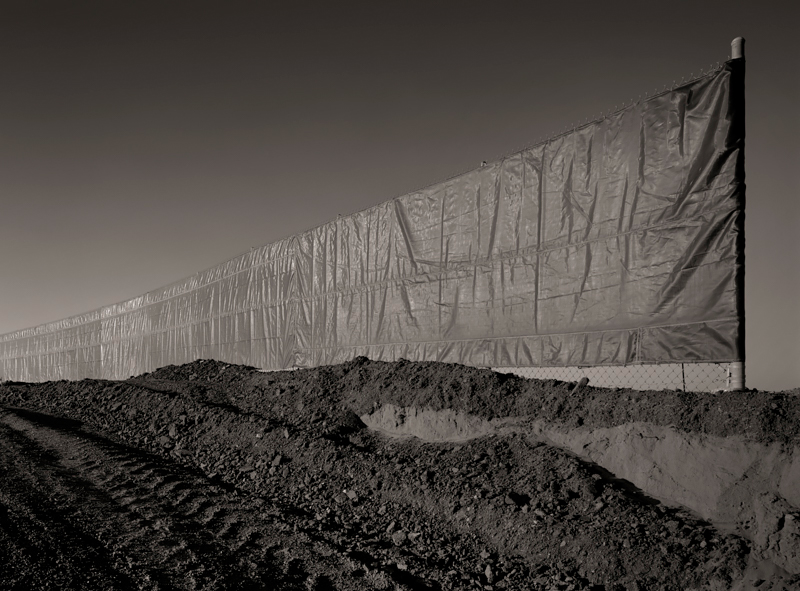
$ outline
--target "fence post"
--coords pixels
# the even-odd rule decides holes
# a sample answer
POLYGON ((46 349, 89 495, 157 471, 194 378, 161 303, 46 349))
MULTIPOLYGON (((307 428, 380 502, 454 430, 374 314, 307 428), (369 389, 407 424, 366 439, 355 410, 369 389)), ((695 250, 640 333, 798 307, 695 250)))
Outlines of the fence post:
MULTIPOLYGON (((728 391, 745 390, 745 373, 744 360, 730 363, 728 370, 728 391)), ((731 41, 731 59, 742 59, 745 57, 744 52, 745 39, 742 37, 737 37, 731 41)), ((741 315, 741 323, 744 324, 744 316, 742 310, 741 315)), ((742 280, 741 289, 743 291, 744 288, 742 280)), ((742 293, 738 297, 743 298, 744 294, 742 293)))
POLYGON ((744 49, 745 39, 742 37, 736 37, 731 43, 731 58, 734 59, 744 58, 744 49))
POLYGON ((745 389, 745 375, 744 362, 740 361, 730 363, 728 371, 728 391, 740 391, 745 389))

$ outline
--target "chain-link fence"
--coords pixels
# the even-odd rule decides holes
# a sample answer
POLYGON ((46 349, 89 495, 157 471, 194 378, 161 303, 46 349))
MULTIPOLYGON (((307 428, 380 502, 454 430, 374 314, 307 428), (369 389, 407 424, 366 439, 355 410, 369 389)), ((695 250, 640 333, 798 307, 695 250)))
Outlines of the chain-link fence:
MULTIPOLYGON (((490 369, 502 373, 512 373, 524 378, 545 380, 552 379, 567 382, 577 382, 586 376, 591 386, 613 388, 628 388, 638 390, 673 390, 703 392, 711 392, 731 389, 731 363, 685 363, 680 364, 631 365, 627 366, 575 367, 495 367, 490 369)), ((291 370, 259 370, 264 372, 277 371, 290 371, 291 370)))
POLYGON ((730 389, 730 379, 731 363, 685 363, 675 364, 584 367, 504 367, 492 368, 496 372, 511 373, 527 378, 542 379, 554 379, 574 382, 586 377, 592 386, 629 388, 639 390, 674 390, 708 392, 730 389))

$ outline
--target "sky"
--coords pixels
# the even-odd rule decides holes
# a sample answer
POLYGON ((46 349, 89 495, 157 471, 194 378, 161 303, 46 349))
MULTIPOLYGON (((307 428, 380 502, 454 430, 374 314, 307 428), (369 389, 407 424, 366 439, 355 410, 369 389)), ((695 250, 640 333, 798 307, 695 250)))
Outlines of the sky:
POLYGON ((746 214, 746 312, 747 386, 777 391, 800 386, 800 115, 800 59, 791 2, 533 2, 280 2, 67 2, 0 0, 0 334, 49 322, 131 298, 227 260, 249 250, 440 181, 508 154, 704 71, 729 58, 731 39, 745 36, 747 65, 746 214))

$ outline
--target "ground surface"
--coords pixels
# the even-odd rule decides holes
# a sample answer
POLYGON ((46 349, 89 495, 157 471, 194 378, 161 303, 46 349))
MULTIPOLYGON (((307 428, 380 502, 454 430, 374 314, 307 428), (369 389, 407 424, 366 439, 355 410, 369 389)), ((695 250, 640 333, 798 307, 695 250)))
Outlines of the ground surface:
POLYGON ((728 589, 741 578, 750 551, 744 539, 722 533, 684 511, 667 508, 567 452, 515 435, 486 437, 458 443, 425 443, 415 439, 391 439, 368 430, 358 417, 384 404, 464 411, 487 418, 524 416, 595 427, 641 421, 718 435, 740 434, 757 441, 797 444, 800 434, 800 401, 794 393, 701 394, 597 389, 558 382, 529 380, 462 366, 431 363, 381 363, 360 358, 342 365, 289 372, 262 373, 250 368, 209 361, 168 367, 123 382, 95 381, 0 384, 0 589, 542 589, 645 590, 728 589))

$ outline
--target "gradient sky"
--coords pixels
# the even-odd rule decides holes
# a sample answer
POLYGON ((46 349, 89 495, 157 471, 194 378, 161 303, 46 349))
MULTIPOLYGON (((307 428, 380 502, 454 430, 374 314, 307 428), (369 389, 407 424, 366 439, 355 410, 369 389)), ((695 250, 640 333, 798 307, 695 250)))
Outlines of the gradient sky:
POLYGON ((0 0, 0 335, 125 300, 217 264, 248 250, 428 185, 525 147, 703 70, 729 57, 731 39, 740 35, 747 39, 747 129, 746 314, 748 387, 786 390, 800 385, 800 60, 792 2, 534 2, 400 2, 396 3, 250 2, 60 2, 0 0))

